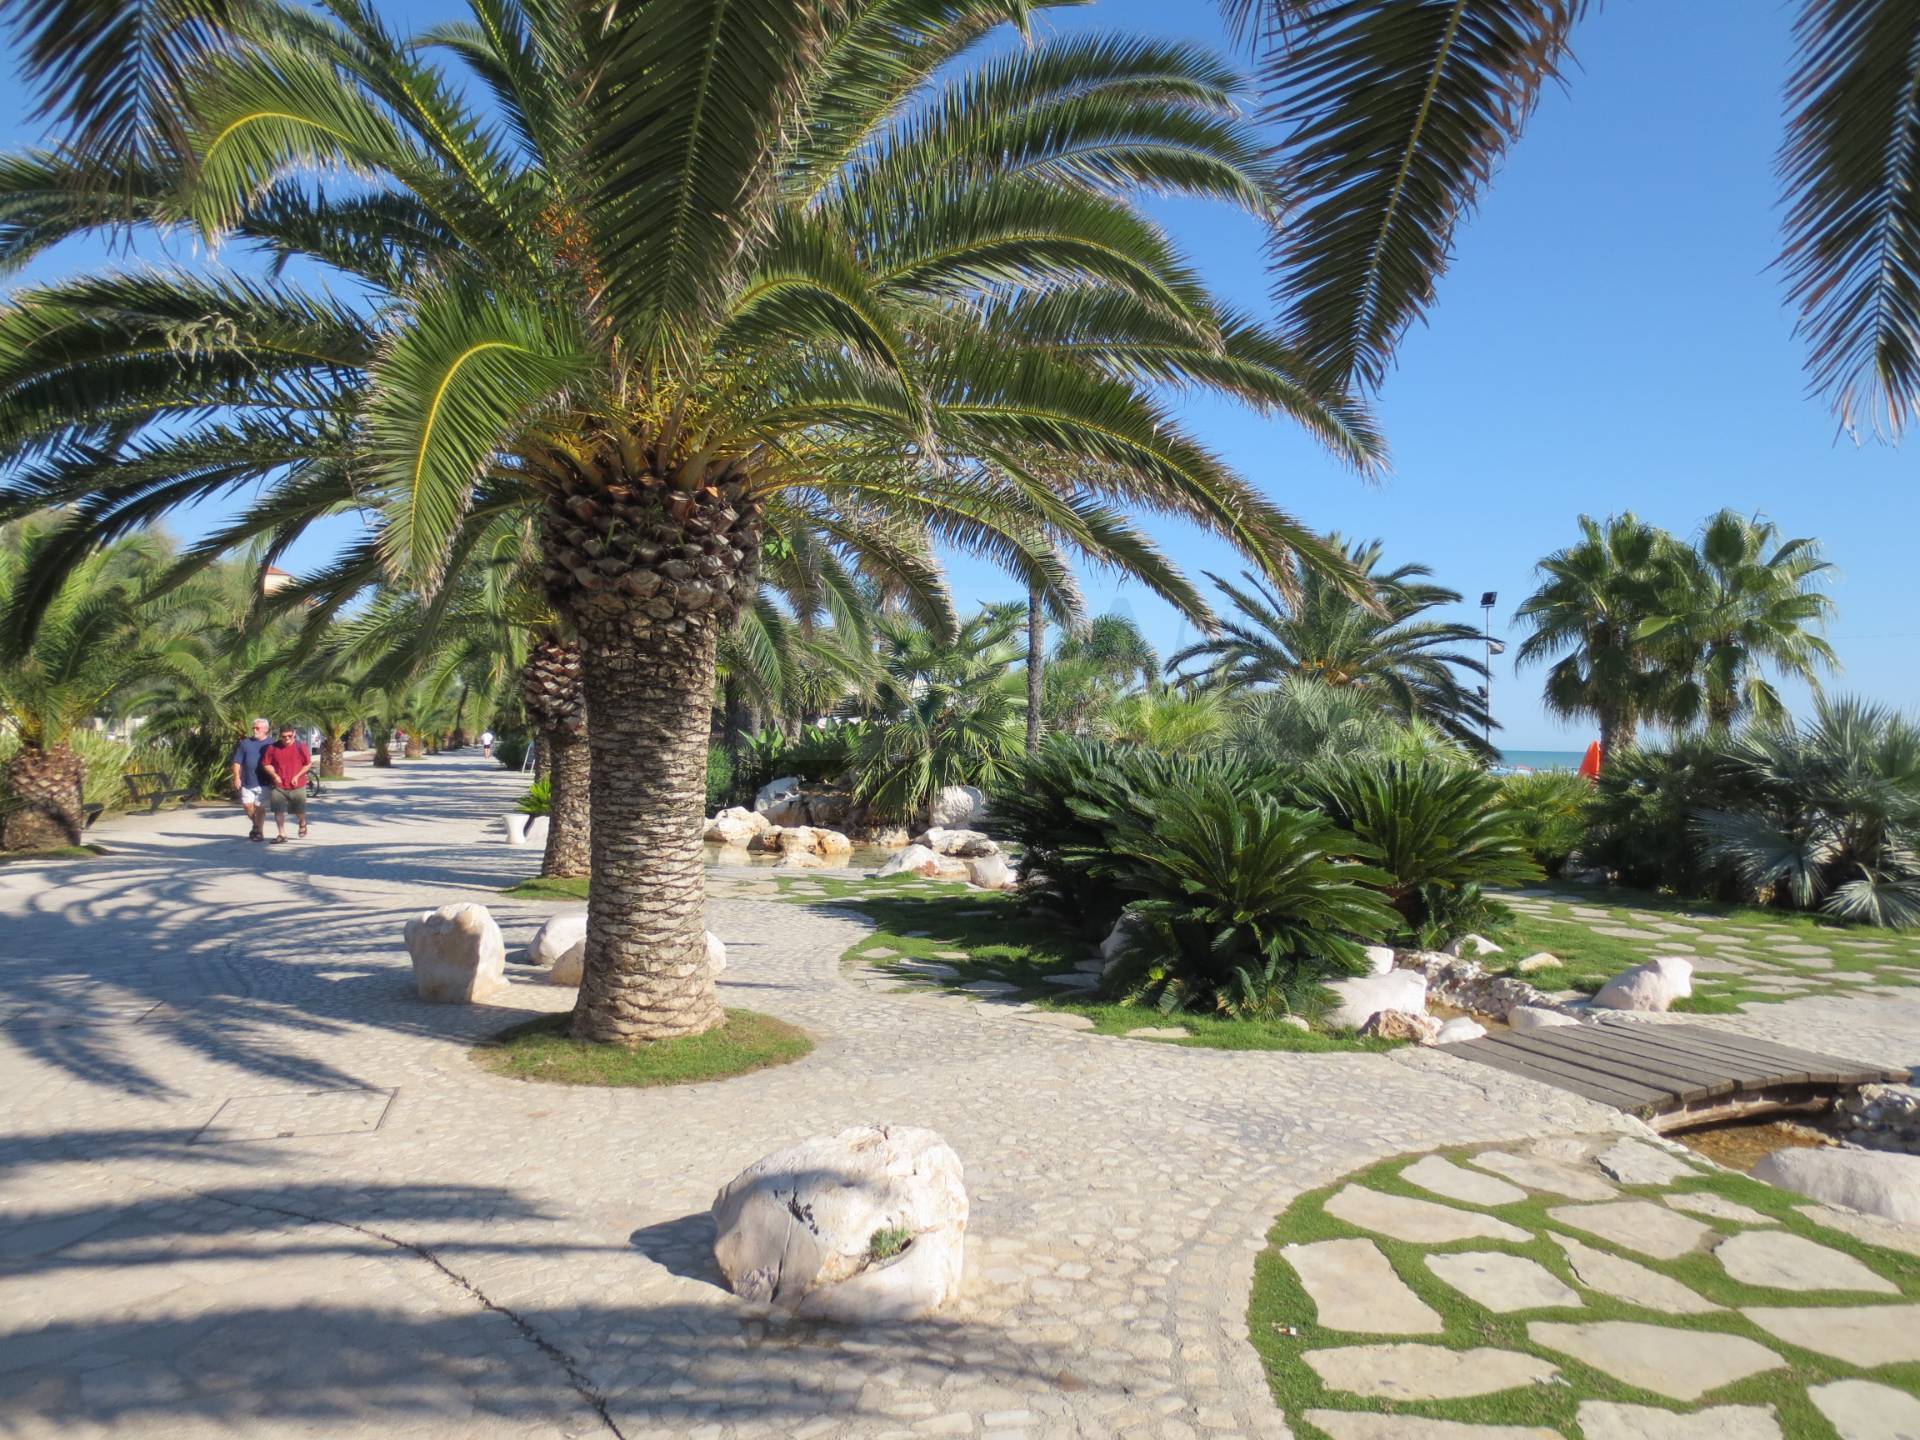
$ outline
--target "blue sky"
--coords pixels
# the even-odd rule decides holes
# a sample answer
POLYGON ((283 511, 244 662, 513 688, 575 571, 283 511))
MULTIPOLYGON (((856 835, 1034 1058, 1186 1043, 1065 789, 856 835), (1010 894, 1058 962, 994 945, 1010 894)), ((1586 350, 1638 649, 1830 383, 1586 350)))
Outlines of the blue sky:
MULTIPOLYGON (((1839 436, 1824 403, 1809 396, 1774 260, 1781 222, 1772 167, 1781 132, 1781 83, 1790 53, 1789 11, 1757 0, 1619 0, 1592 15, 1580 33, 1566 92, 1550 91, 1481 210, 1464 229, 1429 325, 1411 331, 1378 401, 1394 464, 1384 484, 1363 484, 1290 427, 1205 401, 1182 405, 1189 426, 1285 507, 1317 528, 1384 540, 1389 564, 1418 559, 1469 600, 1497 589, 1496 635, 1528 588, 1535 559, 1575 538, 1574 517, 1628 509, 1684 535, 1722 505, 1764 513, 1789 534, 1819 536, 1836 568, 1834 642, 1846 669, 1829 685, 1920 711, 1920 588, 1912 555, 1920 528, 1920 488, 1912 483, 1917 438, 1903 450, 1839 436)), ((1270 311, 1260 238, 1252 224, 1208 206, 1166 205, 1158 213, 1217 289, 1258 314, 1270 311)), ((1125 28, 1228 44, 1213 5, 1101 0, 1041 24, 1125 28)), ((1508 748, 1576 748, 1591 736, 1541 712, 1538 674, 1498 662, 1493 697, 1508 748)), ((1166 653, 1193 636, 1180 620, 1147 593, 1097 573, 1086 577, 1091 608, 1129 612, 1166 653)), ((1189 571, 1236 569, 1225 546, 1171 526, 1155 531, 1189 571)), ((952 578, 961 599, 1011 598, 1018 589, 987 568, 956 558, 952 578)), ((31 141, 17 85, 0 94, 0 132, 11 146, 31 141)), ((98 259, 70 248, 35 264, 26 280, 68 273, 98 259)), ((421 24, 452 14, 451 0, 407 0, 388 11, 421 24)), ((325 559, 326 538, 293 556, 297 566, 325 559)), ((190 535, 211 522, 206 515, 173 526, 190 535)))

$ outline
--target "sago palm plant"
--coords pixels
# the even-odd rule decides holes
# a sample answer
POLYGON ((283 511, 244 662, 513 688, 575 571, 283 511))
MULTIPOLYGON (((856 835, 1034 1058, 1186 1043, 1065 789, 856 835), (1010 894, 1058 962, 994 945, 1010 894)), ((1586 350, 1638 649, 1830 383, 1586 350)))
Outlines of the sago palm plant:
POLYGON ((378 514, 378 534, 335 567, 436 592, 462 564, 469 516, 536 504, 547 598, 578 641, 593 771, 592 883, 575 1037, 628 1043, 698 1032, 723 1018, 706 965, 700 818, 717 639, 754 587, 768 538, 812 537, 898 589, 933 624, 948 608, 930 539, 973 547, 1055 595, 1067 584, 1061 547, 1121 564, 1174 598, 1186 587, 1123 517, 1129 506, 1182 517, 1223 536, 1276 577, 1303 551, 1336 568, 1340 561, 1190 437, 1155 395, 1164 385, 1209 387, 1298 419, 1357 464, 1378 450, 1364 413, 1300 378, 1285 347, 1213 301, 1133 198, 1148 191, 1209 198, 1270 218, 1275 186, 1261 144, 1234 114, 1231 73, 1191 47, 1091 37, 1041 42, 983 59, 967 53, 1039 7, 1022 0, 654 0, 600 7, 475 0, 474 19, 407 41, 362 0, 331 0, 317 13, 272 0, 153 0, 143 25, 100 31, 83 0, 24 7, 30 66, 70 129, 61 148, 10 157, 0 181, 0 257, 11 264, 63 236, 108 225, 189 225, 210 241, 261 247, 277 267, 265 282, 225 271, 105 273, 18 294, 0 315, 0 455, 13 470, 8 505, 72 504, 71 554, 179 504, 266 476, 269 493, 208 545, 267 528, 279 544, 324 509, 360 505, 378 514), (358 284, 300 283, 320 266, 358 284))

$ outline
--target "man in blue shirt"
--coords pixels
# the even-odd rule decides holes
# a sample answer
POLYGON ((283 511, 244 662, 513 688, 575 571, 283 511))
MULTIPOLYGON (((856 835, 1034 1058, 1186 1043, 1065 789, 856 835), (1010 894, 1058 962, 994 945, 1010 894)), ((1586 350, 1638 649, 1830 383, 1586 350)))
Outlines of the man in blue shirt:
POLYGON ((253 719, 250 736, 240 739, 230 758, 234 787, 250 821, 249 840, 258 842, 264 840, 263 829, 266 810, 265 796, 273 781, 260 769, 263 757, 271 745, 271 724, 268 718, 253 719))

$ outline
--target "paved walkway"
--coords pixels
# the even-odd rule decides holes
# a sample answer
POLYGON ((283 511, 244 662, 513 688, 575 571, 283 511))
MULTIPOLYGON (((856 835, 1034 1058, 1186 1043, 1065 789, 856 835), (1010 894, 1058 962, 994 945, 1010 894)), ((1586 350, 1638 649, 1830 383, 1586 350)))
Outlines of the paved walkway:
POLYGON ((1427 1052, 1295 1057, 1171 1048, 1006 1023, 959 1002, 869 992, 843 978, 837 958, 862 930, 852 917, 765 898, 715 898, 710 921, 730 948, 723 998, 800 1023, 820 1042, 804 1062, 720 1084, 641 1093, 538 1087, 481 1073, 465 1056, 471 1041, 572 996, 522 980, 508 1007, 430 1007, 413 999, 400 927, 423 908, 462 897, 487 901, 516 946, 550 909, 491 894, 536 865, 494 828, 519 779, 468 755, 411 761, 330 791, 306 844, 248 846, 237 811, 190 811, 101 822, 109 860, 0 868, 0 1432, 22 1436, 748 1436, 1284 1436, 1244 1326, 1252 1255, 1289 1199, 1372 1160, 1437 1145, 1620 1128, 1617 1116, 1573 1097, 1427 1052), (757 1156, 806 1135, 872 1120, 932 1126, 965 1161, 974 1210, 965 1299, 940 1320, 874 1334, 775 1323, 727 1295, 710 1258, 707 1207, 717 1187, 757 1156))

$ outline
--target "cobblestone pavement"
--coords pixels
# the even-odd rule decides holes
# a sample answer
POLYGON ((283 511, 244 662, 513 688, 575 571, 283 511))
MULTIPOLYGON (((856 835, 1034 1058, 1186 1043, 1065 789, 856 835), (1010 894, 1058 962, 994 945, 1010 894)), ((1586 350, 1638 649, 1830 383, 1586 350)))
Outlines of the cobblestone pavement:
POLYGON ((102 822, 110 859, 0 869, 0 1432, 15 1436, 795 1436, 1171 1437, 1286 1434, 1245 1336, 1252 1255, 1290 1197, 1379 1158, 1430 1146, 1626 1128, 1626 1121, 1574 1097, 1434 1054, 1297 1056, 1170 1048, 995 1019, 967 999, 869 992, 843 978, 837 958, 862 930, 848 914, 778 902, 751 877, 729 879, 710 919, 730 949, 723 998, 803 1025, 819 1044, 801 1063, 713 1085, 643 1092, 547 1088, 483 1074, 466 1057, 471 1042, 572 996, 521 978, 507 1006, 434 1008, 414 1000, 399 932, 410 914, 459 897, 486 900, 517 947, 554 906, 509 902, 492 893, 537 863, 498 837, 517 779, 469 755, 416 760, 329 790, 305 845, 249 846, 237 811, 200 810, 102 822), (711 1258, 707 1208, 717 1187, 756 1157, 804 1136, 870 1120, 932 1126, 966 1162, 973 1213, 964 1298, 939 1320, 867 1333, 781 1323, 726 1294, 711 1258))

